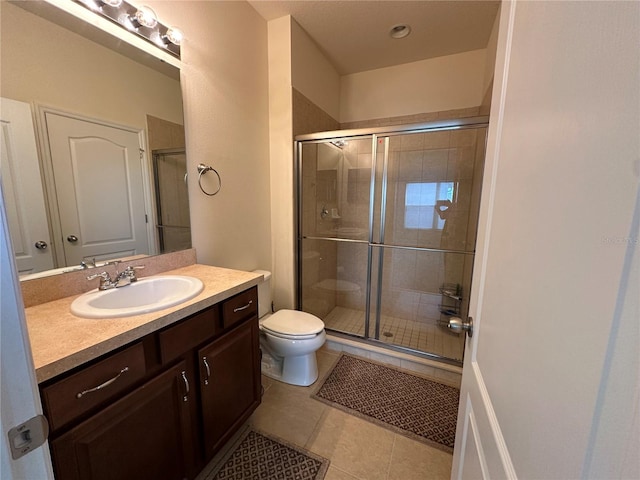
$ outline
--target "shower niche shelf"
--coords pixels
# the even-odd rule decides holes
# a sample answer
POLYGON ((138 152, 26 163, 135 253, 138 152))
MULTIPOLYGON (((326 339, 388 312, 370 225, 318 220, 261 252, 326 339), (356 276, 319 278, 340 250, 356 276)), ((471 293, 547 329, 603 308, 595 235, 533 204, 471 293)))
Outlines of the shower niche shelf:
POLYGON ((462 293, 462 288, 460 284, 443 284, 439 289, 440 294, 442 297, 442 302, 439 306, 440 314, 440 318, 438 322, 438 325, 444 328, 449 332, 455 335, 459 335, 460 334, 451 332, 448 327, 449 319, 454 316, 460 316, 461 312, 461 306, 463 298, 462 293))

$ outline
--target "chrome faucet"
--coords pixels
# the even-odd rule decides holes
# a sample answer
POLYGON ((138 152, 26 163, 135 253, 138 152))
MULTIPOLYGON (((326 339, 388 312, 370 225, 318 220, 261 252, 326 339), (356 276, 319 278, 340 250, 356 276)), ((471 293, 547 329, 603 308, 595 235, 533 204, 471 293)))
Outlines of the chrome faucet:
POLYGON ((80 266, 82 269, 93 268, 97 267, 95 257, 91 260, 86 260, 88 261, 83 260, 81 261, 80 266))
POLYGON ((114 262, 109 262, 105 265, 115 265, 116 267, 115 277, 112 279, 108 272, 106 271, 88 276, 86 280, 92 280, 100 277, 99 290, 106 290, 114 288, 118 288, 129 285, 132 283, 137 281, 136 270, 144 269, 144 266, 129 266, 121 272, 118 272, 118 265, 121 261, 112 261, 114 262))

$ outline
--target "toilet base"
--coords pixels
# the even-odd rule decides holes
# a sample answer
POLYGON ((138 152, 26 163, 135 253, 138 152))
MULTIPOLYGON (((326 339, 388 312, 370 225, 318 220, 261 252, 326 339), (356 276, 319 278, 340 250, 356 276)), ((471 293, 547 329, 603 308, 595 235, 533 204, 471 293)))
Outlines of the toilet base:
POLYGON ((317 380, 318 376, 317 362, 315 352, 305 355, 300 356, 283 358, 272 355, 263 349, 262 355, 261 368, 262 374, 268 377, 288 384, 300 386, 310 386, 317 380))

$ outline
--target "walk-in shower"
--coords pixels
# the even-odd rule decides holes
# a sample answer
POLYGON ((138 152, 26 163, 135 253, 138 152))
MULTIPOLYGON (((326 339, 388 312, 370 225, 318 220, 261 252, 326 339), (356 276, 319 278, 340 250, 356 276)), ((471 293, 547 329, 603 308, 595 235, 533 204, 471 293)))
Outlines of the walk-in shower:
POLYGON ((296 137, 297 177, 298 186, 297 299, 299 308, 322 318, 328 331, 454 363, 463 362, 464 335, 452 333, 446 326, 451 316, 467 317, 486 141, 487 116, 452 121, 317 133, 296 137))
POLYGON ((158 253, 166 253, 191 248, 191 234, 186 174, 187 176, 186 154, 184 149, 166 149, 164 150, 154 150, 152 154, 156 212, 158 241, 158 253))

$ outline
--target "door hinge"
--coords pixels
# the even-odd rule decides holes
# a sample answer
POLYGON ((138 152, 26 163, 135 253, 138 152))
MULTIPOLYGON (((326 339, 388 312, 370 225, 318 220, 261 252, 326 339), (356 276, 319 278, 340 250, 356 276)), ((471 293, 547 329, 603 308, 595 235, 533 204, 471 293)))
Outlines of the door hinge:
POLYGON ((147 214, 143 215, 145 216, 145 223, 149 223, 148 220, 148 216, 147 214))
POLYGON ((143 160, 144 156, 144 154, 145 150, 141 148, 139 148, 140 161, 141 160, 143 160))
POLYGON ((46 418, 42 415, 38 415, 9 430, 8 434, 9 444, 11 451, 12 458, 15 460, 20 458, 35 449, 43 445, 47 438, 49 433, 49 426, 46 418))

